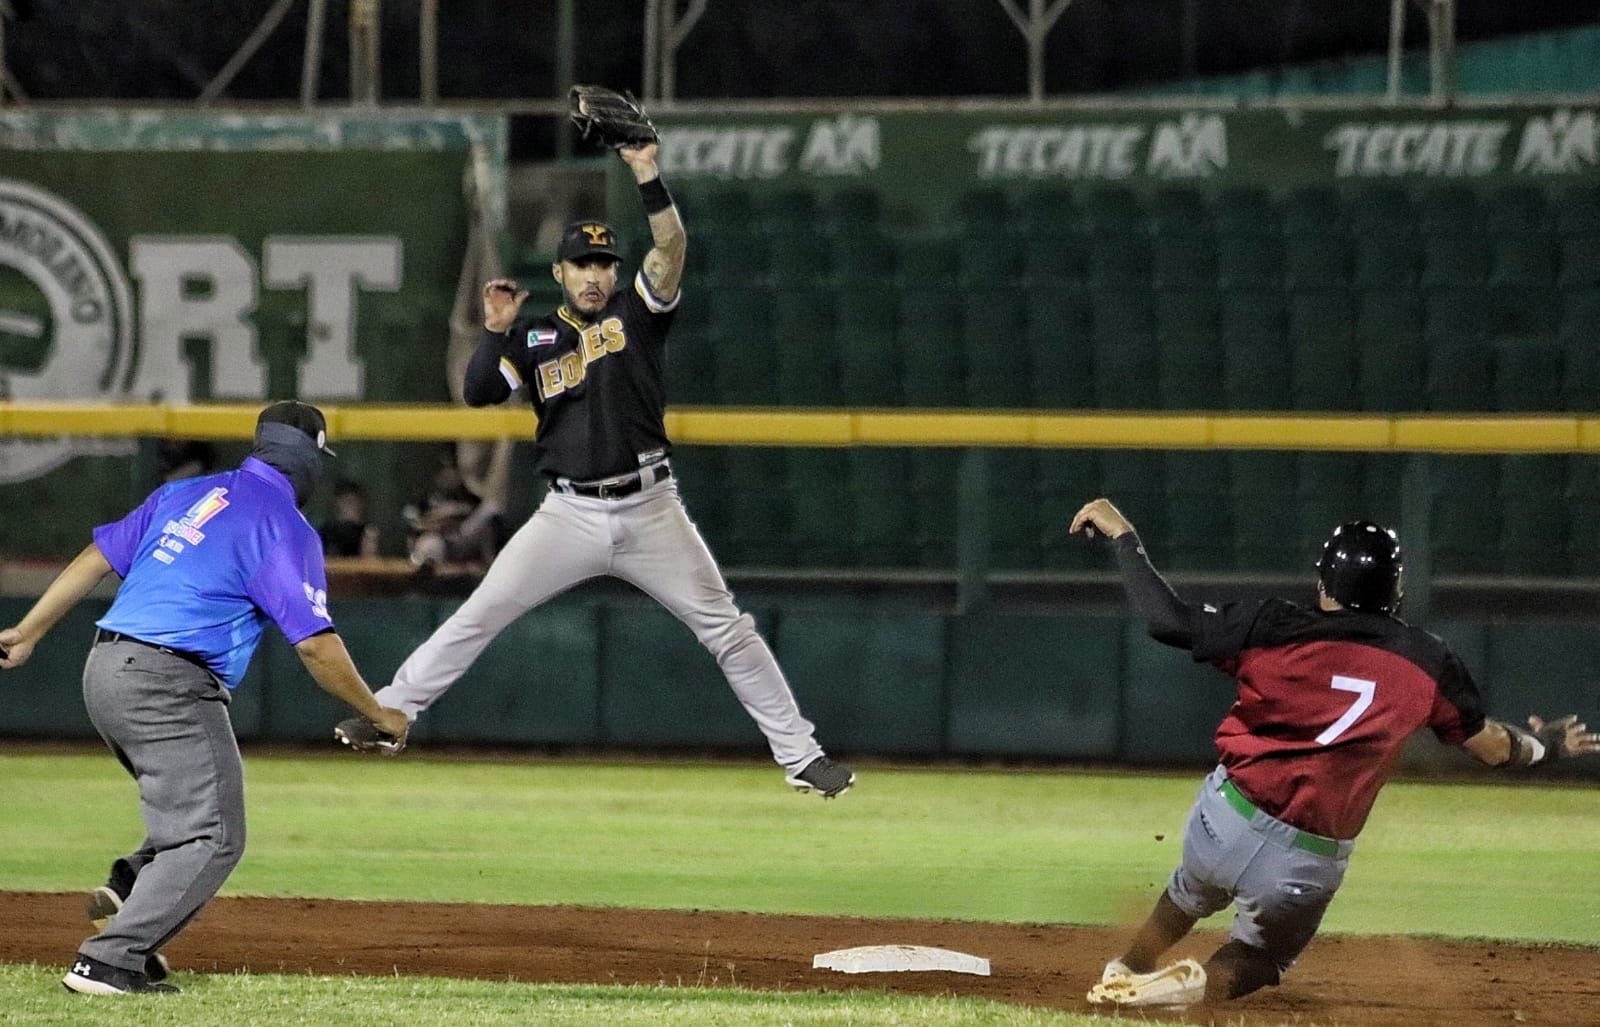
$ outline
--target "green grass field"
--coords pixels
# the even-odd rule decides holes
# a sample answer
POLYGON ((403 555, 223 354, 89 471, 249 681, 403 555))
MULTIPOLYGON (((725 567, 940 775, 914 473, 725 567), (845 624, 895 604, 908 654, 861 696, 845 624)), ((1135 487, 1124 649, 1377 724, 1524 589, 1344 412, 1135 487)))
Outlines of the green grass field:
MULTIPOLYGON (((322 758, 246 755, 249 849, 224 894, 722 909, 760 912, 1094 924, 1127 922, 1143 914, 1177 859, 1182 820, 1201 776, 864 768, 858 789, 830 804, 788 792, 777 769, 764 766, 556 761, 460 762, 415 757, 392 761, 331 754, 322 758)), ((1326 922, 1325 931, 1473 936, 1600 944, 1600 911, 1590 902, 1550 902, 1550 895, 1588 895, 1600 873, 1600 788, 1397 783, 1385 790, 1326 922)), ((1080 1023, 1084 1019, 970 1003, 855 995, 775 996, 730 992, 554 988, 451 981, 196 977, 183 1001, 196 1018, 171 1022, 303 1022, 510 1023, 1080 1023)), ((136 843, 141 834, 133 785, 107 755, 0 755, 7 799, 0 827, 0 888, 77 891, 102 880, 108 860, 136 843)), ((94 1023, 52 983, 60 968, 7 967, 0 971, 0 1008, 28 1023, 94 1023)))
MULTIPOLYGON (((889 1024, 911 1027, 1105 1027, 1109 1020, 965 999, 928 998, 880 993, 774 993, 723 989, 570 987, 419 978, 327 977, 260 975, 212 975, 204 978, 185 976, 183 996, 137 1001, 140 1027, 192 1027, 197 1024, 311 1024, 344 1027, 373 1024, 460 1027, 659 1027, 664 1024, 703 1027, 830 1027, 889 1024)), ((94 1001, 67 994, 58 984, 61 968, 0 966, 0 1021, 10 1024, 123 1027, 131 1021, 127 1001, 94 1001)), ((1144 1027, 1160 1027, 1159 1021, 1139 1021, 1144 1027)))

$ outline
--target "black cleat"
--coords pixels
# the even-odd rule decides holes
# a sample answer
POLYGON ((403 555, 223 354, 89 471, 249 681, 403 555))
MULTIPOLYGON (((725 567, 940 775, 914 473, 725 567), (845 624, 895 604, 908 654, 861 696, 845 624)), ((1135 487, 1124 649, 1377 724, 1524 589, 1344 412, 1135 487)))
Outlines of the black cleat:
POLYGON ((801 792, 815 792, 825 799, 837 797, 852 787, 856 779, 852 771, 822 754, 799 771, 788 775, 785 781, 801 792))

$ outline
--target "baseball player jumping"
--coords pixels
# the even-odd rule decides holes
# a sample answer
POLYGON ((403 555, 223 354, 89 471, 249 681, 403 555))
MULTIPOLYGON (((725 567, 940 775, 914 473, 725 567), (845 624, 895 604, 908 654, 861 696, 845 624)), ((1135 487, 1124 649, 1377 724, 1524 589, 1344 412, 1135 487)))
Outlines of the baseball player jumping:
POLYGON ((1277 983, 1314 935, 1343 877, 1354 842, 1407 737, 1424 726, 1487 765, 1520 768, 1551 760, 1600 752, 1600 737, 1570 715, 1549 723, 1530 716, 1530 731, 1485 717, 1478 688, 1462 663, 1439 639, 1396 618, 1402 590, 1400 546, 1394 533, 1367 521, 1339 525, 1324 545, 1318 567, 1318 605, 1312 610, 1283 600, 1199 605, 1183 602, 1151 565, 1132 525, 1107 499, 1095 499, 1076 513, 1069 531, 1110 538, 1127 594, 1154 639, 1192 654, 1237 678, 1238 698, 1215 735, 1221 761, 1201 788, 1185 827, 1182 862, 1125 953, 1109 963, 1088 1001, 1130 1006, 1178 1005, 1238 998, 1277 983), (1201 919, 1235 904, 1231 938, 1202 965, 1191 959, 1158 968, 1160 957, 1201 919))
MULTIPOLYGON (((440 698, 502 630, 519 616, 587 579, 609 574, 639 587, 685 623, 717 660, 735 694, 766 737, 773 755, 795 788, 831 799, 853 786, 854 773, 825 755, 752 618, 737 608, 721 574, 680 500, 664 426, 664 365, 667 334, 678 302, 687 241, 682 219, 658 173, 653 127, 644 127, 615 145, 638 183, 655 245, 628 286, 617 289, 620 258, 614 230, 600 221, 580 221, 565 229, 552 270, 565 300, 553 313, 530 319, 520 315, 528 294, 506 279, 490 281, 484 288, 484 334, 465 371, 464 396, 470 406, 497 404, 522 387, 539 415, 535 442, 538 469, 550 479, 550 490, 538 510, 510 539, 472 595, 401 667, 377 700, 414 718, 440 698)), ((396 753, 404 745, 361 717, 337 725, 335 737, 356 750, 396 753)))

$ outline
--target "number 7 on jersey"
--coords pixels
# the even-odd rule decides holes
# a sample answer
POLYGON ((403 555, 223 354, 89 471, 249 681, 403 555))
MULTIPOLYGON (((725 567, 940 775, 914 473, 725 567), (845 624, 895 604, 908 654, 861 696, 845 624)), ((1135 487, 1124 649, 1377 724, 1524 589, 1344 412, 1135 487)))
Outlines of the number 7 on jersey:
POLYGON ((1315 738, 1317 742, 1324 745, 1330 744, 1347 730, 1372 705, 1376 687, 1376 682, 1368 680, 1336 675, 1332 679, 1331 685, 1332 689, 1356 693, 1357 697, 1348 710, 1315 738))

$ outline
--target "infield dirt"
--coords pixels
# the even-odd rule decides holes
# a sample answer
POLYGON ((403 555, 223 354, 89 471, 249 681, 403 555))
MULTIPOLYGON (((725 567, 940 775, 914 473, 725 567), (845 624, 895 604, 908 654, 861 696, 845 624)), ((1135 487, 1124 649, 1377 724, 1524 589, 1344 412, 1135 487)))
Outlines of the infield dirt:
MULTIPOLYGON (((540 982, 736 987, 783 991, 865 989, 967 996, 1091 1013, 1083 994, 1128 935, 1106 928, 911 920, 882 920, 603 908, 377 903, 315 899, 222 898, 214 902, 167 950, 177 971, 390 975, 400 974, 540 982), (991 959, 992 977, 937 972, 848 975, 810 968, 814 953, 867 944, 918 944, 954 949, 991 959)), ((1153 1012, 1152 1019, 1244 1027, 1477 1027, 1514 1024, 1574 1027, 1600 1025, 1600 950, 1411 938, 1327 936, 1315 940, 1282 986, 1228 1005, 1153 1012)), ((87 931, 80 894, 0 892, 0 962, 66 963, 87 931)), ((1204 958, 1221 936, 1200 931, 1174 953, 1204 958)), ((1122 1022, 1142 1019, 1134 1010, 1122 1022)))

